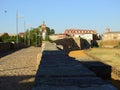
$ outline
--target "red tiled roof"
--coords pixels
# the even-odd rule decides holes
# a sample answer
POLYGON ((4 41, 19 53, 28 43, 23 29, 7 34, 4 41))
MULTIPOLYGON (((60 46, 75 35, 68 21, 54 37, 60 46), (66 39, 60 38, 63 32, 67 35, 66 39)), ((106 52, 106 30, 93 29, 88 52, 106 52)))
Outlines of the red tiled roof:
POLYGON ((20 32, 19 35, 24 35, 25 33, 24 32, 20 32))
POLYGON ((77 29, 66 29, 64 33, 67 34, 97 34, 96 30, 89 30, 77 29))

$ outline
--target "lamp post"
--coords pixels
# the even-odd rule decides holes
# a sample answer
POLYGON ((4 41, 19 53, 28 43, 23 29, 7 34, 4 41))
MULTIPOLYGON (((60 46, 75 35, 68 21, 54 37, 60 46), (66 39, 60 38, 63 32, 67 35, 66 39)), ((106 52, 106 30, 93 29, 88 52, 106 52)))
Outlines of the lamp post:
POLYGON ((24 45, 26 48, 26 23, 24 19, 24 45))
POLYGON ((18 50, 18 10, 16 13, 16 33, 17 35, 16 36, 16 40, 17 48, 18 50))
POLYGON ((31 36, 30 31, 29 29, 28 36, 28 45, 29 47, 31 42, 30 41, 30 34, 31 36))
POLYGON ((16 35, 17 33, 16 37, 17 35, 16 39, 17 49, 20 47, 18 45, 19 39, 18 35, 19 37, 18 32, 18 18, 25 18, 23 17, 18 15, 18 10, 16 13, 16 35))

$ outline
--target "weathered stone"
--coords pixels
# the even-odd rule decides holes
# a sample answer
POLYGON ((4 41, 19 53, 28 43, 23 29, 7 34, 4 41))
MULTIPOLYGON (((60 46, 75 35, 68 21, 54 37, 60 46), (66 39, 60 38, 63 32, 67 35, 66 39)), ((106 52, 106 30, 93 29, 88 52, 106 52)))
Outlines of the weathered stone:
POLYGON ((83 89, 83 87, 71 86, 58 86, 60 87, 56 86, 43 85, 35 87, 31 90, 118 90, 116 89, 112 86, 108 84, 105 85, 95 86, 91 87, 93 86, 88 87, 84 87, 83 89))
MULTIPOLYGON (((116 90, 116 88, 107 82, 98 77, 97 77, 95 73, 88 69, 88 66, 87 66, 79 61, 78 61, 73 58, 68 57, 64 52, 57 49, 55 45, 56 44, 52 44, 48 42, 47 42, 43 50, 41 60, 38 71, 37 72, 35 82, 35 87, 34 85, 33 90, 116 90)), ((96 64, 94 65, 93 63, 92 67, 96 66, 96 64)))

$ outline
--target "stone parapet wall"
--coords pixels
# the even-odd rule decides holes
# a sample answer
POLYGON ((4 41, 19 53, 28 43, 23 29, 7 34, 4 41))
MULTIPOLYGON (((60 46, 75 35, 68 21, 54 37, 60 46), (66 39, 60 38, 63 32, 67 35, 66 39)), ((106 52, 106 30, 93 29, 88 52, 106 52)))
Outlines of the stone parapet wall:
POLYGON ((120 68, 114 67, 112 67, 112 75, 114 75, 116 76, 112 78, 115 78, 113 79, 120 80, 120 68))
POLYGON ((96 74, 90 70, 79 61, 75 60, 75 58, 72 58, 70 57, 62 51, 57 48, 55 43, 45 42, 44 47, 42 51, 42 54, 40 62, 37 73, 36 74, 35 82, 34 86, 32 90, 117 90, 116 88, 109 83, 96 76, 96 74))
POLYGON ((11 48, 11 43, 0 43, 0 53, 2 53, 10 50, 12 47, 11 48))
POLYGON ((120 43, 120 40, 99 40, 98 43, 100 47, 111 48, 118 47, 120 43))
POLYGON ((80 48, 80 47, 76 41, 72 38, 65 38, 63 39, 62 39, 54 41, 56 44, 56 46, 57 44, 59 48, 60 46, 58 45, 61 45, 61 49, 62 49, 67 53, 73 50, 79 50, 80 48))
POLYGON ((22 43, 17 43, 19 44, 14 43, 14 44, 10 42, 7 42, 3 43, 5 42, 0 42, 0 53, 4 53, 9 51, 12 50, 16 49, 20 49, 24 47, 24 44, 22 43))

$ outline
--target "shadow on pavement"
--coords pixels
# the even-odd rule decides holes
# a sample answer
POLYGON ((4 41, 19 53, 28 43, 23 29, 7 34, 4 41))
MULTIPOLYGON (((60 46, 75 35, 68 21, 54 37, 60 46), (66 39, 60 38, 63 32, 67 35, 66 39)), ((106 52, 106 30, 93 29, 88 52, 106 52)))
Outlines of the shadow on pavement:
MULTIPOLYGON (((104 87, 110 89, 108 88, 112 87, 112 86, 111 82, 107 81, 111 78, 111 67, 100 62, 81 62, 77 60, 74 58, 69 57, 65 54, 62 52, 58 50, 44 50, 43 53, 38 70, 36 75, 35 82, 33 90, 42 90, 42 85, 43 87, 50 86, 56 86, 53 88, 60 87, 69 86, 73 86, 81 88, 86 88, 91 87, 95 89, 96 87, 97 86, 101 88, 103 88, 102 85, 105 86, 107 87, 104 87), (110 85, 111 86, 108 86, 106 85, 110 85), (106 80, 103 80, 104 79, 106 80)), ((50 87, 49 87, 45 90, 49 90, 50 87)), ((115 90, 114 88, 110 90, 115 90)), ((102 90, 106 90, 107 89, 104 89, 102 90)), ((74 88, 72 89, 74 90, 74 88)))
POLYGON ((33 84, 35 82, 32 81, 35 76, 34 75, 30 75, 16 76, 9 76, 3 75, 5 76, 0 76, 0 90, 32 90, 33 84))

